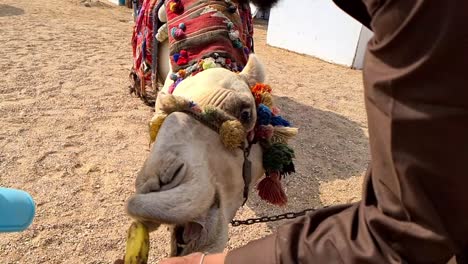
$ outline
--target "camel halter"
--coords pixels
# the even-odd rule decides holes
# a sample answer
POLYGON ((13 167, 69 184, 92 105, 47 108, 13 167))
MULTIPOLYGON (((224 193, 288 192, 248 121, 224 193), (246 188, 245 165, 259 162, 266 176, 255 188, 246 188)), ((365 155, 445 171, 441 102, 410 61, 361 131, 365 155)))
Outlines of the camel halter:
MULTIPOLYGON (((250 154, 251 146, 253 145, 252 142, 245 143, 248 141, 246 136, 243 141, 239 147, 243 152, 243 156, 244 160, 243 161, 242 174, 244 185, 243 196, 244 200, 242 205, 244 205, 248 199, 249 189, 252 177, 252 166, 251 162, 248 158, 250 154)), ((229 129, 235 129, 232 125, 228 125, 224 128, 225 130, 218 129, 217 126, 205 121, 205 120, 198 115, 194 115, 191 111, 181 111, 191 116, 198 121, 211 129, 221 135, 221 136, 225 141, 223 141, 224 145, 229 148, 234 147, 226 142, 226 141, 226 136, 222 136, 226 133, 225 131, 229 129)), ((234 139, 233 142, 237 142, 237 139, 234 139)))
POLYGON ((184 112, 219 134, 221 141, 226 148, 230 150, 241 149, 244 154, 244 159, 242 171, 244 183, 244 205, 248 197, 249 189, 252 178, 252 166, 251 162, 248 158, 250 154, 250 149, 253 144, 258 144, 262 147, 263 153, 263 167, 265 170, 265 176, 261 182, 257 185, 258 195, 264 200, 276 205, 286 205, 287 198, 281 184, 281 178, 295 172, 295 168, 292 160, 294 157, 294 151, 287 145, 287 141, 297 134, 297 129, 290 127, 289 122, 282 118, 279 114, 279 109, 273 106, 271 93, 271 89, 268 85, 262 84, 257 84, 252 89, 252 93, 255 98, 257 109, 257 121, 254 131, 254 137, 249 141, 248 133, 241 122, 221 109, 213 106, 207 106, 202 110, 199 106, 192 102, 181 97, 173 95, 161 95, 160 102, 163 115, 157 115, 151 120, 149 125, 150 135, 150 144, 154 142, 159 131, 166 117, 170 114, 176 112, 184 112))

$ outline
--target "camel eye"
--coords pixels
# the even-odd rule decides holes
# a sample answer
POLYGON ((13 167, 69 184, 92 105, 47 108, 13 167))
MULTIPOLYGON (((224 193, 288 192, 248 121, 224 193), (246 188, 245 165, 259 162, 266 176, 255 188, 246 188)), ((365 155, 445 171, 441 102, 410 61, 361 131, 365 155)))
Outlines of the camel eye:
POLYGON ((243 110, 241 113, 240 118, 242 122, 249 122, 251 118, 251 115, 250 110, 243 110))

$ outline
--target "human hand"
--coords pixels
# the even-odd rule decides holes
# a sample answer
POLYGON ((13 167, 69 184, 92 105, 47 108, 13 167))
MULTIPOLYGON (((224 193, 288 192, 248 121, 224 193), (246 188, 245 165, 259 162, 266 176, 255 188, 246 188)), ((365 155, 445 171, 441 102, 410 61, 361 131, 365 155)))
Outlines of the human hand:
POLYGON ((161 264, 223 264, 226 256, 226 253, 207 255, 205 255, 201 253, 195 253, 182 257, 178 257, 165 259, 158 263, 161 264))

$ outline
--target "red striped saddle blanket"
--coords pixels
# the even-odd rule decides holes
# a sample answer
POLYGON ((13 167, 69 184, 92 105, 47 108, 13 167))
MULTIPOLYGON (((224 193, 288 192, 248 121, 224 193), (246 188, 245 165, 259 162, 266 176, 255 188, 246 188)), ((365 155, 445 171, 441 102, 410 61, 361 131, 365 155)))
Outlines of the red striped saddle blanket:
POLYGON ((253 30, 251 13, 249 4, 239 4, 230 0, 166 0, 165 4, 167 16, 167 25, 171 59, 171 63, 173 71, 171 78, 174 82, 171 88, 172 91, 185 77, 213 67, 222 67, 235 72, 241 71, 246 64, 253 47, 253 30))
POLYGON ((151 84, 152 50, 155 46, 153 42, 153 31, 154 19, 159 19, 152 15, 153 9, 157 7, 160 1, 164 1, 167 17, 168 38, 170 47, 170 58, 173 71, 171 77, 174 81, 174 86, 187 76, 195 74, 208 68, 221 67, 237 72, 242 70, 248 60, 248 56, 253 50, 253 29, 252 18, 249 4, 240 4, 234 1, 227 0, 144 0, 139 11, 132 38, 134 65, 134 71, 140 79, 145 79, 147 84, 151 84))

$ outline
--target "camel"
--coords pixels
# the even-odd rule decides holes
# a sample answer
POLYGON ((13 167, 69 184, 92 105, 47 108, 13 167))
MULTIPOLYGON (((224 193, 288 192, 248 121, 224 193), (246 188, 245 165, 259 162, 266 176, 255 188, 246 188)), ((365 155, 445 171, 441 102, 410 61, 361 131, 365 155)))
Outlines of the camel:
MULTIPOLYGON (((150 123, 150 132, 153 145, 149 155, 138 174, 135 182, 136 192, 127 200, 126 207, 127 213, 134 219, 145 224, 152 232, 162 224, 169 225, 171 229, 171 256, 181 256, 196 252, 207 252, 214 253, 223 251, 228 239, 228 226, 238 210, 245 202, 249 191, 264 177, 258 186, 261 197, 274 203, 283 193, 267 196, 278 188, 279 178, 294 171, 292 164, 293 152, 286 145, 287 141, 297 134, 297 129, 290 127, 285 120, 273 113, 269 86, 262 84, 265 79, 265 70, 263 65, 254 53, 247 54, 244 49, 238 49, 241 53, 236 57, 242 59, 245 54, 245 65, 238 59, 238 64, 228 63, 219 63, 218 56, 203 58, 202 69, 193 74, 181 77, 181 69, 177 69, 173 59, 159 60, 172 63, 160 64, 158 71, 167 76, 163 88, 159 91, 155 105, 155 114, 150 123), (276 117, 277 125, 271 125, 276 117), (265 129, 271 132, 259 133, 265 129), (266 123, 265 113, 269 114, 266 123), (276 159, 279 155, 284 159, 276 159)), ((170 43, 163 43, 160 47, 160 56, 169 56, 170 43)), ((160 19, 164 22, 167 12, 164 7, 159 10, 160 19)), ((177 0, 166 1, 166 7, 172 3, 177 0)), ((191 72, 187 65, 182 71, 191 72)))
POLYGON ((238 66, 245 65, 249 53, 253 51, 253 30, 251 6, 248 1, 244 3, 238 3, 230 0, 210 1, 191 0, 183 1, 197 7, 195 11, 191 10, 179 16, 191 16, 181 20, 187 22, 188 26, 183 23, 173 23, 180 20, 172 16, 179 14, 173 10, 167 10, 165 5, 182 5, 182 0, 146 0, 142 3, 140 14, 137 18, 132 39, 134 62, 134 66, 130 74, 131 87, 129 92, 134 93, 148 104, 150 100, 146 89, 149 85, 156 94, 161 90, 160 85, 167 90, 168 86, 173 83, 171 76, 181 68, 188 69, 188 65, 178 65, 183 58, 175 62, 173 57, 174 53, 184 47, 193 47, 188 52, 192 61, 187 63, 192 64, 194 59, 205 59, 204 56, 211 56, 213 52, 202 49, 215 46, 221 57, 212 63, 213 67, 224 67, 235 71, 239 70, 238 66), (208 28, 210 35, 205 33, 206 29, 196 24, 201 24, 208 28), (235 7, 233 11, 226 11, 222 9, 235 7), (202 17, 198 21, 191 18, 195 16, 202 17), (232 64, 227 65, 226 60, 232 60, 232 64), (215 24, 216 28, 211 28, 210 24, 215 24), (168 15, 173 17, 168 21, 168 15), (184 38, 186 34, 192 36, 184 38), (197 31, 192 33, 194 27, 197 31), (159 19, 153 19, 154 15, 159 19), (178 28, 183 24, 184 28, 178 28), (192 53, 197 53, 193 57, 192 53), (201 51, 197 49, 201 47, 201 51))
MULTIPOLYGON (((187 246, 178 252, 175 244, 171 255, 183 255, 198 251, 207 252, 221 252, 227 242, 227 226, 243 203, 244 182, 242 172, 244 153, 241 149, 229 150, 223 146, 217 133, 185 113, 176 112, 167 116, 158 133, 156 141, 136 180, 137 193, 127 201, 127 210, 129 215, 151 226, 161 224, 181 225, 183 232, 183 238, 176 238, 176 229, 173 233, 173 241, 187 246)), ((181 83, 178 93, 191 100, 222 108, 227 112, 237 113, 250 108, 255 114, 255 102, 253 96, 247 96, 250 91, 246 78, 252 81, 264 77, 257 59, 251 59, 245 73, 237 74, 221 68, 205 71, 181 83), (224 101, 215 99, 223 95, 227 97, 224 101), (199 87, 202 92, 189 93, 199 87)), ((256 143, 251 149, 249 159, 252 164, 252 187, 264 174, 262 163, 262 148, 256 143)), ((156 104, 158 108, 171 96, 160 92, 156 104)), ((253 128, 255 117, 246 122, 247 128, 253 128)))

